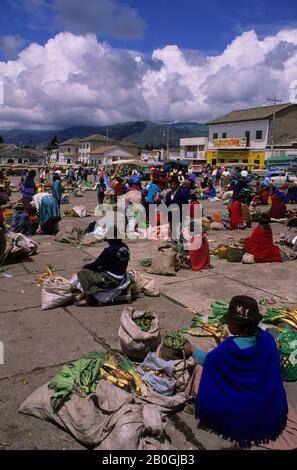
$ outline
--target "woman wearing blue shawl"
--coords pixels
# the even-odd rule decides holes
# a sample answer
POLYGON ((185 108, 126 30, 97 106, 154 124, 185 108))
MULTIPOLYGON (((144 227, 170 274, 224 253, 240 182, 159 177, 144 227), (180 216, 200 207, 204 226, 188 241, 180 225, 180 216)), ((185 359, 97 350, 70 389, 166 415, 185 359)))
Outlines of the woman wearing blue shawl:
POLYGON ((30 207, 30 202, 32 201, 33 197, 37 192, 35 183, 34 179, 36 176, 36 171, 34 170, 29 170, 29 171, 22 185, 20 190, 23 197, 23 200, 25 207, 30 207))
POLYGON ((273 336, 258 327, 261 317, 257 303, 253 298, 245 296, 234 296, 231 301, 226 317, 227 325, 232 336, 223 341, 219 346, 209 353, 195 348, 189 344, 186 348, 188 353, 192 353, 197 362, 204 366, 196 399, 196 417, 208 425, 212 429, 227 438, 237 442, 242 446, 265 443, 276 440, 286 426, 288 414, 288 408, 286 395, 281 376, 279 353, 273 336))
POLYGON ((60 207, 62 191, 61 181, 59 175, 54 173, 53 178, 53 188, 52 195, 45 196, 41 199, 39 215, 40 215, 40 227, 38 230, 38 234, 47 234, 51 235, 57 233, 58 229, 58 223, 61 219, 60 207))

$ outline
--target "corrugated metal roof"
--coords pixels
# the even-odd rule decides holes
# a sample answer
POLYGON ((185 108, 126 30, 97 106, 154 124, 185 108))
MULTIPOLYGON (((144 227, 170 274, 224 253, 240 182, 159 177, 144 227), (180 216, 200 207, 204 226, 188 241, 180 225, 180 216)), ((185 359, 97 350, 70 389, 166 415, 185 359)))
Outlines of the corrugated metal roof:
POLYGON ((215 124, 236 122, 245 121, 255 120, 266 119, 273 115, 274 109, 278 112, 291 106, 297 106, 291 103, 285 103, 274 106, 265 106, 232 111, 213 120, 208 122, 208 124, 215 124))

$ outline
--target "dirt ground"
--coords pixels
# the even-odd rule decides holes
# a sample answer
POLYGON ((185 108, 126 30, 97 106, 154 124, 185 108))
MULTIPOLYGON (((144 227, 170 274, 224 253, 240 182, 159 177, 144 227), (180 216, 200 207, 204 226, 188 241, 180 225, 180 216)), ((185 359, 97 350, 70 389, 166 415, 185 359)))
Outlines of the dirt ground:
MULTIPOLYGON (((41 307, 41 290, 37 285, 37 278, 49 264, 54 265, 58 274, 68 278, 90 260, 97 256, 106 244, 100 243, 94 246, 78 249, 70 245, 57 243, 51 236, 35 236, 38 246, 38 254, 17 264, 9 265, 8 270, 0 275, 0 339, 4 345, 4 365, 0 365, 0 449, 85 449, 70 436, 51 424, 18 413, 19 406, 31 392, 48 381, 66 363, 79 358, 94 350, 105 350, 107 346, 115 349, 119 347, 117 334, 123 305, 80 308, 73 306, 42 312, 41 307)), ((258 299, 278 297, 279 302, 288 303, 297 302, 296 284, 297 262, 256 265, 245 265, 219 260, 212 260, 213 269, 201 272, 179 271, 175 277, 155 276, 162 292, 159 298, 142 297, 132 304, 136 308, 153 310, 158 313, 163 334, 167 331, 190 325, 193 314, 186 307, 192 307, 203 313, 209 312, 212 301, 220 299, 229 301, 232 295, 239 294, 250 295, 258 299)), ((177 449, 233 449, 233 444, 198 427, 193 415, 183 411, 170 417, 167 431, 177 449)), ((130 268, 142 269, 138 262, 142 259, 152 257, 157 251, 157 243, 150 241, 130 241, 131 259, 130 268)), ((61 206, 63 211, 81 203, 92 211, 96 204, 96 194, 90 191, 82 198, 71 198, 70 205, 61 206)), ((79 219, 64 217, 59 227, 77 225, 85 228, 94 217, 79 219)), ((208 234, 211 248, 226 240, 231 232, 212 232, 208 234)), ((226 208, 221 202, 204 202, 205 214, 213 214, 226 208)), ((294 383, 286 385, 290 404, 297 409, 297 388, 294 383)), ((196 344, 208 349, 216 345, 205 339, 196 339, 196 344)), ((232 232, 232 237, 239 239, 249 234, 250 230, 232 232)), ((286 226, 273 224, 273 233, 287 232, 286 226)))

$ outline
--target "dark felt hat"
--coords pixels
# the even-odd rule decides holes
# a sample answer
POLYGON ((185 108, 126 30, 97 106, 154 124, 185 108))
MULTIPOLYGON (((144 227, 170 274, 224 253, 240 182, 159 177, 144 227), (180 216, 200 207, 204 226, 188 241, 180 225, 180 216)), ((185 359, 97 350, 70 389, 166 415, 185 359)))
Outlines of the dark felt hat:
POLYGON ((263 318, 259 311, 259 307, 257 301, 251 297, 242 295, 238 295, 240 296, 235 296, 231 299, 228 311, 224 319, 231 321, 240 325, 251 325, 258 324, 263 318))

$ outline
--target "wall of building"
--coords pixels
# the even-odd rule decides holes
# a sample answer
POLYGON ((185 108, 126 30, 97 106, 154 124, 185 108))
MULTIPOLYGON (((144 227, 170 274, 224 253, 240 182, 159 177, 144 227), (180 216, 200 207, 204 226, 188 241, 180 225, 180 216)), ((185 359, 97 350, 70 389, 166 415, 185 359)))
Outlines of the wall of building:
MULTIPOLYGON (((281 145, 291 145, 292 142, 297 142, 297 104, 291 107, 277 113, 275 121, 275 136, 274 143, 281 145)), ((272 127, 272 118, 269 124, 268 144, 271 145, 272 127)))
POLYGON ((269 119, 263 120, 247 121, 230 123, 220 124, 209 124, 209 141, 208 146, 209 150, 215 150, 218 148, 213 145, 213 134, 216 133, 218 134, 218 139, 222 139, 222 135, 225 131, 227 134, 227 138, 244 138, 246 130, 250 132, 250 143, 249 148, 256 149, 265 149, 267 144, 268 137, 269 119), (256 131, 261 129, 262 133, 262 139, 260 140, 256 139, 256 131))

